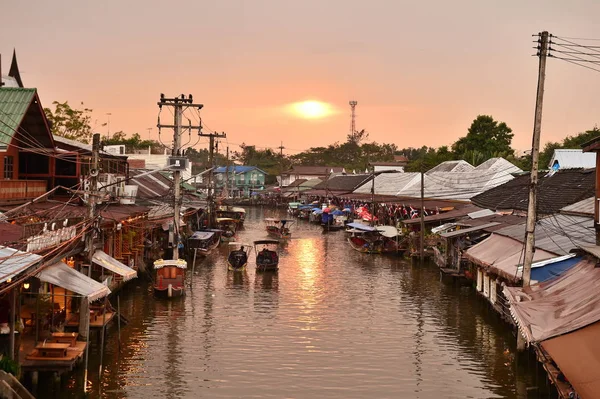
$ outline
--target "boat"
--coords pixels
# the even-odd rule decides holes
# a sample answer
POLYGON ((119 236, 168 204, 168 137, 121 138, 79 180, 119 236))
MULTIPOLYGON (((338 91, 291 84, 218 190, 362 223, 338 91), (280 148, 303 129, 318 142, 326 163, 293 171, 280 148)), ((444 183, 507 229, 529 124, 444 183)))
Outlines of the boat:
POLYGON ((321 216, 321 225, 324 233, 334 231, 338 231, 342 230, 346 228, 346 224, 347 216, 345 216, 344 212, 337 209, 333 210, 326 208, 323 212, 321 216))
POLYGON ((267 233, 280 239, 284 239, 291 238, 291 233, 289 227, 295 220, 287 219, 265 218, 266 227, 267 233))
POLYGON ((277 271, 278 269, 279 257, 277 249, 278 249, 279 241, 277 240, 270 240, 260 240, 254 241, 254 245, 256 256, 256 271, 277 271))
POLYGON ((228 270, 233 271, 241 271, 245 270, 248 262, 248 256, 252 248, 252 245, 236 242, 229 242, 229 252, 227 260, 228 266, 228 270))
POLYGON ((156 272, 156 277, 153 288, 154 288, 154 294, 159 297, 169 298, 180 297, 185 295, 184 283, 185 271, 187 268, 187 263, 184 259, 168 260, 159 259, 154 262, 154 269, 156 272))
POLYGON ((195 231, 188 239, 188 249, 194 251, 198 254, 207 255, 215 248, 220 244, 220 239, 222 231, 219 229, 208 229, 204 230, 195 231))
POLYGON ((300 202, 290 202, 289 204, 288 202, 288 207, 287 211, 289 215, 295 217, 299 215, 299 207, 303 204, 300 202))
POLYGON ((398 239, 399 235, 398 230, 393 226, 372 226, 356 222, 346 224, 350 229, 346 231, 350 234, 348 241, 351 247, 359 252, 371 254, 396 253, 402 253, 406 250, 402 248, 398 239))
POLYGON ((232 218, 216 218, 216 227, 223 231, 220 238, 221 242, 230 242, 235 241, 235 237, 237 229, 237 222, 232 218))
POLYGON ((244 220, 245 222, 246 211, 244 208, 231 206, 222 205, 217 208, 215 212, 217 218, 230 218, 236 221, 238 227, 243 226, 244 220))

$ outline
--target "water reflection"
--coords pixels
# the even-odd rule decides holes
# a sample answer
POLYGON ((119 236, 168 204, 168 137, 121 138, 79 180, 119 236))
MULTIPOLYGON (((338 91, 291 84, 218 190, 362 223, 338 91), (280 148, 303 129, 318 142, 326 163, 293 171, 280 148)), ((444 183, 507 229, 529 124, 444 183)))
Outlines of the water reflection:
MULTIPOLYGON (((293 239, 280 246, 280 268, 278 272, 256 272, 253 257, 244 273, 227 271, 225 249, 198 260, 195 276, 189 276, 188 295, 180 301, 154 300, 149 286, 140 281, 123 293, 120 306, 130 322, 122 330, 123 345, 119 354, 114 327, 109 332, 101 394, 96 373, 89 376, 95 388, 89 397, 122 398, 204 397, 219 398, 244 397, 269 398, 296 397, 343 398, 385 397, 390 398, 490 397, 525 398, 531 387, 538 387, 539 397, 544 397, 544 378, 537 384, 534 374, 524 365, 517 364, 513 357, 514 338, 470 289, 441 283, 438 270, 430 265, 414 265, 398 258, 366 255, 350 250, 341 232, 322 235, 319 226, 298 222, 293 239)), ((239 232, 239 240, 245 242, 265 238, 260 208, 249 208, 245 229, 239 232)), ((56 393, 56 397, 76 398, 80 379, 75 375, 68 382, 69 389, 56 393)), ((92 360, 96 349, 92 349, 90 370, 97 370, 98 361, 92 360)))

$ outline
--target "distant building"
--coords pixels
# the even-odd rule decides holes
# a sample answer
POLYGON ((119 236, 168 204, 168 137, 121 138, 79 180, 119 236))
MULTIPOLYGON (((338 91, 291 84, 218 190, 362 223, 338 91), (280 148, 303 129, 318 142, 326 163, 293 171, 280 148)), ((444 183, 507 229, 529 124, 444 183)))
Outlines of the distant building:
POLYGON ((547 167, 553 170, 565 169, 594 168, 596 167, 596 154, 588 152, 584 153, 582 149, 555 149, 552 157, 547 167))
POLYGON ((336 173, 347 173, 343 167, 321 166, 312 166, 296 165, 281 174, 281 185, 285 187, 289 185, 297 179, 304 179, 309 180, 318 178, 325 179, 329 178, 330 175, 336 173))
POLYGON ((374 172, 389 171, 404 172, 404 166, 407 164, 403 162, 372 162, 368 165, 372 167, 374 172))
MULTIPOLYGON (((253 190, 263 190, 265 187, 265 180, 267 173, 255 166, 244 166, 237 165, 225 167, 217 167, 213 172, 215 180, 215 189, 217 193, 222 192, 227 185, 227 196, 240 197, 246 197, 250 196, 253 190)), ((206 184, 206 178, 202 181, 206 184)))

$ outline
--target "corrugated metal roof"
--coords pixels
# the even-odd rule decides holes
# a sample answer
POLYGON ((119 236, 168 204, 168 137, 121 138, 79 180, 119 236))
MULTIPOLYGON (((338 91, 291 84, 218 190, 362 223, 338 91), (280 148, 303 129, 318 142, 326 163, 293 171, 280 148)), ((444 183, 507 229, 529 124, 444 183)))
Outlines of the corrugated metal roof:
POLYGON ((472 165, 467 162, 463 160, 454 160, 448 161, 443 162, 427 171, 426 174, 437 172, 466 172, 471 171, 475 169, 472 165))
POLYGON ((15 88, 9 87, 2 87, 0 91, 0 146, 6 146, 10 144, 14 133, 21 123, 36 93, 36 89, 15 88))
POLYGON ((498 222, 492 222, 483 225, 466 228, 461 228, 461 229, 450 232, 440 234, 440 236, 444 237, 445 238, 449 238, 466 234, 472 232, 481 230, 501 224, 498 222))
POLYGON ((236 165, 234 166, 229 166, 227 167, 223 166, 215 168, 214 173, 225 173, 226 170, 230 172, 231 173, 232 172, 236 174, 241 173, 245 173, 250 171, 255 170, 259 171, 265 174, 268 174, 256 166, 250 166, 236 165))
MULTIPOLYGON (((436 199, 467 200, 479 194, 514 179, 512 174, 522 172, 520 168, 501 158, 495 158, 485 162, 481 169, 472 169, 468 171, 437 171, 433 169, 424 175, 424 194, 426 198, 436 199)), ((416 198, 421 196, 421 180, 420 173, 387 173, 376 176, 375 181, 375 194, 384 195, 392 195, 416 198)), ((369 182, 355 189, 354 193, 371 193, 371 183, 369 182)))
POLYGON ((39 255, 27 252, 19 251, 15 249, 7 247, 0 247, 0 283, 6 282, 7 280, 27 271, 31 267, 35 266, 41 261, 43 257, 39 255))
POLYGON ((584 153, 582 149, 555 149, 553 156, 550 161, 548 167, 553 168, 554 164, 558 162, 558 169, 564 169, 591 168, 596 168, 596 154, 588 152, 584 153))
POLYGON ((591 197, 575 203, 571 205, 561 208, 560 213, 572 214, 585 215, 593 216, 595 211, 594 209, 595 203, 595 197, 591 197))
POLYGON ((478 211, 470 213, 467 216, 472 219, 477 219, 483 217, 490 216, 496 213, 488 209, 483 209, 478 211))
MULTIPOLYGON (((565 255, 579 246, 587 246, 595 244, 595 231, 593 225, 593 219, 588 217, 557 214, 539 220, 536 225, 535 234, 535 247, 543 249, 561 255, 565 255)), ((523 241, 525 238, 525 231, 526 223, 514 225, 496 231, 496 233, 523 241)))

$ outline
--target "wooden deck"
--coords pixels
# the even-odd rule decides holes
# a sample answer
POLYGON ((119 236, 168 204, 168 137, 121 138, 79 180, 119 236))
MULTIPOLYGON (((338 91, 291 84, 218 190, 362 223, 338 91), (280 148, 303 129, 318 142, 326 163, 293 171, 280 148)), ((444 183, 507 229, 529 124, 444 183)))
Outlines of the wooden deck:
MULTIPOLYGON (((105 317, 101 314, 95 315, 90 318, 90 329, 100 329, 108 324, 117 314, 114 312, 107 311, 105 317), (104 324, 102 323, 104 319, 104 324)), ((73 315, 66 324, 65 327, 69 329, 79 328, 79 314, 73 314, 73 315)))
POLYGON ((61 345, 65 346, 66 356, 62 357, 58 357, 42 356, 41 350, 35 348, 43 346, 43 341, 36 344, 33 338, 22 341, 20 350, 21 366, 24 371, 35 371, 60 372, 70 371, 82 360, 86 347, 86 342, 80 341, 76 341, 74 346, 69 346, 69 344, 58 344, 46 343, 46 346, 53 345, 61 345))

